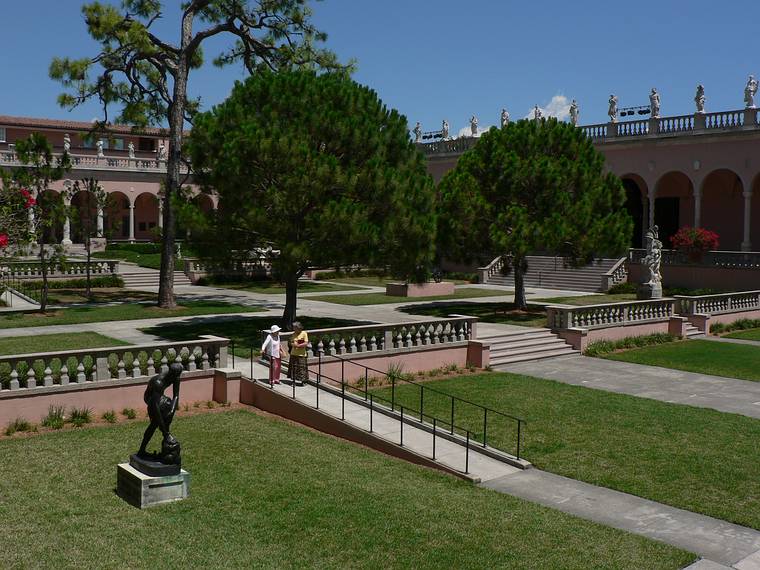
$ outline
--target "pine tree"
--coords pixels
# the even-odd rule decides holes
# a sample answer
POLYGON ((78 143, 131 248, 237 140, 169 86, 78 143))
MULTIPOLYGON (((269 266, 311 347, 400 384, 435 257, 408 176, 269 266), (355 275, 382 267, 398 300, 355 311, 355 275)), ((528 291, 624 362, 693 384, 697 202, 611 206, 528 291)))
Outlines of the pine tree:
POLYGON ((205 227, 194 222, 195 247, 212 259, 236 252, 270 247, 276 252, 272 257, 273 270, 286 284, 287 297, 283 320, 288 327, 295 317, 298 280, 309 266, 330 266, 355 264, 388 265, 396 274, 420 279, 428 269, 434 249, 435 224, 433 183, 426 171, 424 159, 409 140, 407 120, 396 111, 387 109, 371 89, 359 85, 342 73, 320 74, 307 70, 260 74, 236 85, 229 99, 209 112, 198 116, 189 143, 190 155, 201 183, 219 194, 220 205, 216 217, 206 219, 205 227))
POLYGON ((580 129, 569 124, 550 119, 514 121, 502 129, 492 128, 480 138, 475 147, 462 155, 455 168, 444 177, 439 186, 439 219, 438 238, 440 254, 459 260, 471 260, 475 254, 486 252, 505 255, 506 271, 514 271, 516 308, 526 309, 524 278, 527 267, 526 257, 534 251, 549 251, 562 255, 570 266, 580 266, 605 253, 616 254, 626 249, 633 222, 624 207, 625 195, 620 179, 604 170, 604 158, 580 129))

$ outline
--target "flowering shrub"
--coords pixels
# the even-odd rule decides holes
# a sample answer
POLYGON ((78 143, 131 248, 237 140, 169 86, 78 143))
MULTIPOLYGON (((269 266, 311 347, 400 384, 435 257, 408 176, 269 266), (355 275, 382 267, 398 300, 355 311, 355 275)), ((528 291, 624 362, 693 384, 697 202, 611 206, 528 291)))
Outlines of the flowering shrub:
POLYGON ((679 229, 677 233, 671 238, 671 243, 673 248, 687 253, 703 253, 712 250, 716 250, 719 245, 719 236, 715 232, 702 228, 694 228, 686 226, 679 229))
POLYGON ((23 188, 18 188, 11 184, 0 182, 0 250, 7 248, 12 243, 19 243, 25 241, 29 235, 29 217, 28 210, 36 204, 36 200, 28 190, 23 188))

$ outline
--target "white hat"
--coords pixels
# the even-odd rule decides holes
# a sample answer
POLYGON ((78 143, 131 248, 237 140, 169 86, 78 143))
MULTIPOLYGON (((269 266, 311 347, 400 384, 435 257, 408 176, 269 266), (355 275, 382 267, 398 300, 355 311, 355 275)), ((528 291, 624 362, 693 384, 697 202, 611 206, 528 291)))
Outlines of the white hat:
POLYGON ((280 331, 282 329, 277 325, 272 325, 270 331, 271 333, 275 333, 280 331))

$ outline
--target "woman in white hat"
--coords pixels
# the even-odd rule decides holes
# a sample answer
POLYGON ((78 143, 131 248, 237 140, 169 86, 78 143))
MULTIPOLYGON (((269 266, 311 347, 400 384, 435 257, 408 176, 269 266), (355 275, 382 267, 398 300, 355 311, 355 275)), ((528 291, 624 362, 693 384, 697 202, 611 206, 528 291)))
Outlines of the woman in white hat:
POLYGON ((281 329, 278 325, 273 325, 262 346, 261 350, 262 356, 270 360, 269 373, 269 381, 271 385, 280 383, 281 363, 283 349, 281 345, 279 334, 281 329))

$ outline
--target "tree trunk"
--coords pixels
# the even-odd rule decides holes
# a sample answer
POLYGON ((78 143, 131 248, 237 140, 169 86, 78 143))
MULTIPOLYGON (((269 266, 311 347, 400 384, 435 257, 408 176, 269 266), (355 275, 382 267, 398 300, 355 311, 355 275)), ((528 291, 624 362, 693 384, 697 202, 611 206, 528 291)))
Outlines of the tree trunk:
POLYGON ((44 313, 46 309, 48 293, 48 277, 47 266, 45 256, 45 248, 44 229, 41 233, 40 242, 40 251, 39 256, 42 275, 42 289, 40 299, 40 311, 44 313))
POLYGON ((91 230, 91 222, 90 218, 91 214, 91 192, 87 191, 87 210, 86 221, 83 225, 86 253, 86 296, 88 301, 90 301, 92 296, 91 291, 91 272, 90 268, 91 258, 91 238, 90 234, 91 230))
POLYGON ((184 114, 189 66, 189 58, 193 55, 185 51, 192 37, 193 12, 188 12, 183 16, 182 25, 181 52, 174 81, 173 92, 173 100, 170 108, 169 125, 169 140, 166 181, 164 190, 162 251, 159 282, 158 305, 164 308, 172 308, 176 306, 173 288, 174 284, 176 219, 171 199, 180 192, 180 170, 183 138, 184 114))
POLYGON ((285 275, 286 293, 286 302, 282 320, 282 326, 287 330, 292 330, 292 323, 296 320, 297 306, 297 296, 299 273, 288 273, 285 275))
POLYGON ((516 309, 524 310, 527 309, 527 304, 524 281, 525 261, 521 258, 515 258, 513 261, 514 281, 515 285, 514 304, 516 309))

